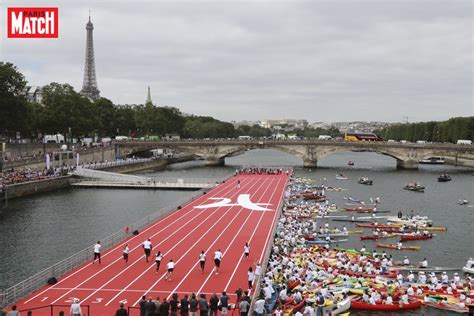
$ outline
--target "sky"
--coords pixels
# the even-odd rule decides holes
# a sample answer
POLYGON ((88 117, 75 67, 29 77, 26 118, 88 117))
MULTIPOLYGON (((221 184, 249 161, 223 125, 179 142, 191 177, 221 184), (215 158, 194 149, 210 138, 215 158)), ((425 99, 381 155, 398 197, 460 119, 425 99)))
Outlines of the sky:
POLYGON ((57 6, 59 10, 59 39, 7 39, 4 18, 0 46, 0 60, 15 63, 31 85, 44 85, 51 82, 70 83, 78 92, 82 86, 86 33, 85 27, 90 9, 94 30, 94 44, 97 80, 101 95, 118 104, 141 104, 145 102, 149 85, 154 105, 177 106, 182 112, 213 117, 227 121, 293 118, 315 121, 386 121, 390 122, 442 120, 452 117, 474 115, 473 100, 473 4, 472 0, 440 1, 414 0, 234 1, 162 1, 110 1, 42 1, 0 0, 1 18, 6 16, 6 7, 35 6, 57 6))

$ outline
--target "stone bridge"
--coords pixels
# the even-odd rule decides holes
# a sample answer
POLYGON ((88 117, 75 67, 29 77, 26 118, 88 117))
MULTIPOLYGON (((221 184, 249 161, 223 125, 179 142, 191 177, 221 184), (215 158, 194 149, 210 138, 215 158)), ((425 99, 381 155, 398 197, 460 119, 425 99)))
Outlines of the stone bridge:
POLYGON ((319 159, 323 157, 337 152, 358 151, 374 152, 395 158, 397 162, 397 168, 408 169, 417 169, 419 160, 434 156, 450 157, 455 165, 461 165, 474 167, 474 146, 470 145, 438 144, 427 144, 372 142, 323 141, 319 140, 182 140, 178 141, 139 141, 117 142, 116 146, 129 149, 133 152, 138 152, 158 148, 168 148, 193 154, 206 160, 208 165, 223 165, 225 157, 237 155, 247 150, 268 148, 279 150, 301 158, 305 167, 315 168, 319 159))

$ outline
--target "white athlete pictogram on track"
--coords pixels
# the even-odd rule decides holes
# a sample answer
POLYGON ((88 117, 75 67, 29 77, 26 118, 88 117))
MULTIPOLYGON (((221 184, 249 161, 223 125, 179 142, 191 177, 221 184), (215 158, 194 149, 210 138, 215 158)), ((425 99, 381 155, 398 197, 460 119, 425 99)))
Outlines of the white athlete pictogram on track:
POLYGON ((255 203, 251 202, 250 198, 250 194, 240 194, 237 199, 237 203, 231 203, 232 200, 229 198, 209 198, 209 200, 217 200, 217 202, 196 206, 193 208, 204 209, 210 208, 227 207, 238 206, 255 211, 270 211, 272 210, 261 206, 267 206, 272 204, 270 203, 255 203))

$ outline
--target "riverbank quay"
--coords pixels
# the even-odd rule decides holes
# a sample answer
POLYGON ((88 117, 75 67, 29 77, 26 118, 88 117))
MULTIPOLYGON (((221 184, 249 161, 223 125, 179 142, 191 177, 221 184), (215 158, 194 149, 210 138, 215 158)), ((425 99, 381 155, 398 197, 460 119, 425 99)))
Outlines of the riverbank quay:
MULTIPOLYGON (((41 306, 46 306, 43 312, 36 308, 33 315, 49 315, 51 306, 70 304, 71 297, 80 299, 83 305, 90 305, 92 315, 112 315, 120 303, 126 301, 127 306, 136 307, 142 295, 168 297, 173 293, 178 293, 181 299, 184 294, 199 293, 208 295, 227 291, 231 301, 235 302, 236 297, 234 291, 239 288, 247 288, 247 270, 257 262, 262 263, 268 251, 277 218, 279 214, 282 200, 288 176, 282 172, 278 174, 244 174, 232 177, 205 194, 200 194, 187 204, 180 204, 173 212, 143 228, 135 236, 130 231, 127 239, 107 249, 102 252, 102 262, 91 264, 93 250, 92 246, 84 250, 82 257, 88 261, 72 271, 58 278, 56 284, 42 288, 29 297, 19 301, 10 297, 9 304, 16 302, 19 309, 25 312, 41 306), (166 280, 166 270, 163 266, 155 274, 156 266, 152 258, 147 263, 143 255, 142 243, 149 238, 153 245, 152 256, 159 250, 164 256, 162 265, 172 259, 176 265, 171 279, 166 280), (214 269, 213 260, 216 250, 222 254, 222 263, 219 270, 214 269), (199 270, 199 255, 203 251, 208 256, 204 270, 199 270), (126 243, 129 248, 129 258, 126 264, 121 255, 126 243), (247 242, 251 246, 248 260, 244 255, 244 246, 247 242)), ((43 285, 50 276, 46 273, 42 275, 43 285)), ((10 288, 8 294, 21 293, 10 288)), ((72 256, 72 260, 80 256, 72 256)))
MULTIPOLYGON (((71 175, 67 175, 63 176, 57 176, 39 180, 23 182, 4 186, 1 190, 0 195, 0 202, 5 203, 10 199, 23 197, 38 193, 45 193, 68 187, 72 184, 77 183, 79 179, 71 175)), ((194 159, 192 155, 184 155, 179 157, 166 159, 136 159, 120 160, 101 163, 88 164, 87 166, 94 169, 119 173, 131 173, 148 170, 159 170, 171 164, 189 161, 194 159)))
MULTIPOLYGON (((390 253, 368 249, 364 246, 360 249, 347 249, 340 247, 349 238, 358 238, 357 231, 350 231, 345 226, 338 227, 331 223, 332 214, 341 211, 331 208, 324 193, 324 188, 308 180, 296 179, 290 185, 286 195, 283 215, 279 220, 273 250, 261 284, 264 289, 262 295, 266 302, 268 312, 276 310, 288 313, 310 313, 319 308, 323 315, 335 315, 346 310, 367 310, 383 312, 388 311, 402 311, 426 307, 421 313, 429 315, 437 308, 445 312, 468 313, 468 307, 474 297, 474 280, 471 276, 461 277, 458 272, 448 272, 458 269, 431 267, 426 260, 426 268, 418 268, 417 264, 410 264, 408 255, 398 258, 390 253), (323 200, 317 203, 301 198, 308 189, 323 200)), ((472 266, 472 259, 466 264, 472 266)), ((366 311, 356 315, 365 315, 366 311)))

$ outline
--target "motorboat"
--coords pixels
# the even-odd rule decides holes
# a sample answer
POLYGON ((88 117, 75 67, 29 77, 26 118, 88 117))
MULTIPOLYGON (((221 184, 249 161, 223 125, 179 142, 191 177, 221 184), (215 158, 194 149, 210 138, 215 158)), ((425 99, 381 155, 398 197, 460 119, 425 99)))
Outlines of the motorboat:
POLYGON ((432 226, 433 222, 427 218, 429 217, 416 215, 414 216, 409 217, 403 216, 404 217, 392 216, 388 216, 387 219, 390 222, 392 222, 405 225, 406 226, 432 226))
POLYGON ((348 178, 341 173, 340 173, 336 175, 336 179, 339 180, 348 180, 348 178))
POLYGON ((420 164, 444 164, 445 162, 444 158, 435 156, 434 157, 430 157, 419 161, 420 164))
POLYGON ((363 177, 359 179, 358 182, 358 183, 367 185, 371 185, 373 184, 373 180, 370 180, 370 179, 366 177, 363 177))
POLYGON ((452 180, 450 176, 447 174, 441 174, 438 178, 438 182, 447 182, 452 180))
POLYGON ((409 184, 405 185, 404 189, 407 190, 418 192, 422 192, 423 193, 425 189, 425 187, 418 183, 407 183, 409 184))

